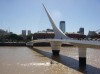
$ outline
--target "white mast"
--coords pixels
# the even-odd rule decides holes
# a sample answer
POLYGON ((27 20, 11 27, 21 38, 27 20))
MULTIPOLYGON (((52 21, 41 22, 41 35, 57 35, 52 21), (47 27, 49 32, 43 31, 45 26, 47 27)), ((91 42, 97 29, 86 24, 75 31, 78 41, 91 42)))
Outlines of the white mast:
POLYGON ((57 28, 54 22, 48 12, 45 6, 44 7, 44 3, 43 6, 45 10, 51 24, 54 32, 55 33, 55 37, 53 38, 58 39, 68 39, 69 37, 64 34, 61 30, 57 28))

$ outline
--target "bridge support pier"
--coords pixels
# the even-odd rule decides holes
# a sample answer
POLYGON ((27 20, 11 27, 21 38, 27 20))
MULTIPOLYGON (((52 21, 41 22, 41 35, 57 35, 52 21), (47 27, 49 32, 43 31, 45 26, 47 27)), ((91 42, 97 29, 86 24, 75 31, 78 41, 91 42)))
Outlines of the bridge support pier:
POLYGON ((52 50, 52 55, 54 56, 58 56, 60 52, 61 44, 61 43, 57 41, 58 42, 50 42, 52 50))
POLYGON ((81 69, 85 69, 86 67, 86 48, 79 47, 79 68, 81 69))
POLYGON ((52 50, 52 53, 54 56, 57 55, 55 56, 59 55, 60 51, 61 50, 52 50))

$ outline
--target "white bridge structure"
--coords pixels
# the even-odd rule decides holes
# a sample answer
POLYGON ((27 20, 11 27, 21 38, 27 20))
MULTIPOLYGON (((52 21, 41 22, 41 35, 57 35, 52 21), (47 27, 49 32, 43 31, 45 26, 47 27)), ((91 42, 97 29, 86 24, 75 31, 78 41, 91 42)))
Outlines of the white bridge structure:
POLYGON ((86 67, 86 52, 87 48, 91 48, 100 49, 100 41, 85 40, 78 40, 72 39, 65 35, 61 30, 57 28, 55 24, 47 10, 44 5, 43 6, 48 17, 54 32, 55 36, 53 39, 43 39, 33 40, 25 44, 28 46, 29 45, 33 46, 34 43, 49 42, 50 42, 52 50, 53 55, 59 55, 61 45, 64 44, 71 44, 78 47, 79 51, 78 49, 79 53, 78 51, 79 55, 79 67, 86 67))

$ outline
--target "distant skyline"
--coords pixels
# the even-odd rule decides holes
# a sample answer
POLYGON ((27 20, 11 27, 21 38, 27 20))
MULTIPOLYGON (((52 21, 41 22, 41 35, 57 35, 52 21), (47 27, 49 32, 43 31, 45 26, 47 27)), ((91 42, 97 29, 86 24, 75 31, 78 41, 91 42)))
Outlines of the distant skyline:
POLYGON ((10 31, 19 34, 21 34, 22 30, 31 30, 32 33, 43 30, 47 30, 45 29, 49 28, 53 29, 52 28, 49 21, 47 16, 42 6, 42 2, 43 2, 57 26, 58 28, 59 26, 59 22, 61 21, 65 21, 66 23, 66 32, 76 32, 78 31, 80 27, 84 27, 85 34, 87 34, 89 30, 93 31, 97 31, 95 30, 100 29, 100 0, 0 0, 0 29, 9 30, 10 28, 10 31))

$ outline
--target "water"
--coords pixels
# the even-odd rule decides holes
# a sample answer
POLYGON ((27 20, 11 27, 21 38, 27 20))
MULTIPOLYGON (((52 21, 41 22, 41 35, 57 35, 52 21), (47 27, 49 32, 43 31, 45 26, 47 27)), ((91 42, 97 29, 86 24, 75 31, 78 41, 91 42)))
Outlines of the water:
POLYGON ((83 73, 88 74, 100 74, 100 58, 99 53, 100 55, 100 50, 98 49, 88 49, 87 52, 87 66, 85 70, 84 71, 80 71, 78 65, 78 49, 75 47, 62 47, 60 52, 60 56, 58 57, 53 57, 52 55, 51 48, 49 47, 34 47, 33 50, 29 48, 25 47, 0 47, 0 74, 85 74, 83 73))

